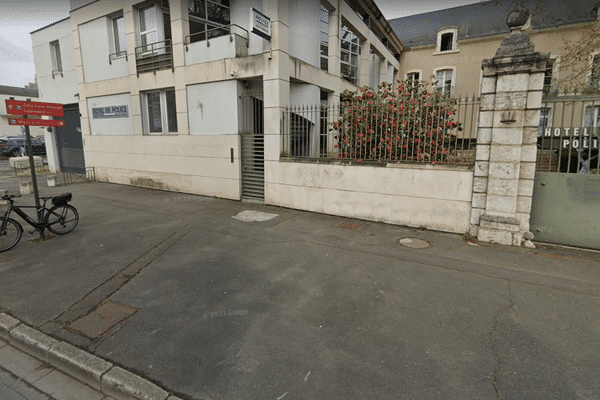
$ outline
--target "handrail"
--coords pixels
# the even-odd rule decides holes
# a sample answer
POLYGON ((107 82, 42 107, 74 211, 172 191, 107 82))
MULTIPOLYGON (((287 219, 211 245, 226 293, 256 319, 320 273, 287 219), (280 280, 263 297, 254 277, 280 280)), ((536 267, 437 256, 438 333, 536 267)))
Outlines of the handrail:
MULTIPOLYGON (((230 42, 233 42, 233 36, 234 32, 229 28, 236 27, 246 32, 246 47, 249 47, 249 34, 248 30, 239 25, 235 24, 228 24, 230 25, 225 25, 214 28, 209 29, 189 35, 184 38, 184 43, 186 47, 186 52, 189 51, 189 44, 191 44, 191 38, 204 34, 207 36, 205 40, 207 43, 207 47, 210 47, 210 44, 208 36, 208 32, 216 30, 220 30, 229 29, 230 42)), ((226 35, 221 35, 224 36, 226 35)))
POLYGON ((124 51, 122 51, 109 54, 109 64, 112 65, 112 60, 116 59, 123 58, 123 55, 126 59, 127 62, 128 60, 128 54, 126 50, 124 51))
POLYGON ((171 41, 170 39, 166 39, 166 40, 149 43, 144 45, 136 46, 135 49, 135 55, 146 53, 154 53, 160 50, 165 49, 171 49, 171 41), (160 44, 164 44, 162 47, 155 47, 155 45, 160 44), (143 49, 144 50, 139 50, 139 49, 143 49))
POLYGON ((154 71, 155 74, 158 69, 170 68, 174 73, 173 55, 173 51, 171 42, 171 38, 166 40, 160 41, 135 47, 135 54, 138 77, 140 72, 145 72, 154 71), (145 66, 151 64, 151 68, 140 71, 140 66, 145 66), (145 60, 151 60, 146 63, 145 60), (164 62, 169 60, 168 64, 164 62), (162 56, 167 56, 168 58, 162 56))

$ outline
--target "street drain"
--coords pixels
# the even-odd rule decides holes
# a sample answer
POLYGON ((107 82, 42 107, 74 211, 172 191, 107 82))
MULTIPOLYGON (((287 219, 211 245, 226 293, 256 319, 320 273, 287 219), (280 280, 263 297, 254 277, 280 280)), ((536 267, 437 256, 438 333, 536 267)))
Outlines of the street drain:
POLYGON ((115 303, 109 301, 103 304, 91 313, 73 322, 69 327, 74 330, 79 332, 88 337, 94 339, 99 337, 112 327, 135 313, 136 309, 132 307, 115 303))
POLYGON ((406 247, 417 249, 424 249, 430 247, 430 244, 426 241, 418 239, 412 238, 403 238, 398 241, 398 243, 406 247))

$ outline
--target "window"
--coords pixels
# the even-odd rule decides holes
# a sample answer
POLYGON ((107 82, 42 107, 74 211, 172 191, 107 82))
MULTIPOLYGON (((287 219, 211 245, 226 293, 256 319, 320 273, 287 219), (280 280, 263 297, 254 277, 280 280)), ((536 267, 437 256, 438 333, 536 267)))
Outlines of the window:
POLYGON ((549 127, 550 122, 551 108, 547 107, 543 107, 541 108, 540 109, 540 116, 538 130, 538 136, 543 136, 546 128, 549 127))
POLYGON ((412 72, 407 74, 407 80, 412 81, 419 81, 420 79, 420 73, 418 72, 412 72))
POLYGON ((593 56, 590 75, 589 82, 590 89, 596 91, 600 90, 600 53, 593 56))
POLYGON ((411 90, 416 89, 420 80, 420 75, 421 75, 420 71, 418 72, 414 71, 416 72, 410 72, 406 74, 406 79, 408 82, 409 88, 407 89, 411 90))
POLYGON ((585 119, 584 123, 586 128, 587 127, 591 127, 596 128, 600 127, 600 106, 588 106, 586 110, 585 119))
POLYGON ((454 26, 452 27, 446 27, 438 29, 436 51, 437 52, 433 54, 448 52, 458 52, 457 46, 458 26, 454 26))
POLYGON ((340 31, 341 45, 341 74, 342 78, 354 84, 357 84, 358 74, 358 63, 360 51, 359 38, 344 24, 343 24, 340 31))
POLYGON ((125 30, 125 21, 123 16, 118 16, 120 17, 113 18, 112 23, 113 30, 114 50, 116 57, 120 57, 125 55, 127 51, 126 35, 125 30))
POLYGON ((320 16, 320 69, 327 71, 328 69, 328 62, 329 40, 329 10, 323 5, 321 5, 320 16))
POLYGON ((441 51, 448 51, 453 50, 453 41, 454 33, 450 32, 451 33, 446 33, 441 35, 440 50, 441 51))
POLYGON ((152 48, 152 44, 158 42, 157 20, 156 11, 156 7, 153 5, 139 9, 139 13, 140 35, 140 43, 144 51, 146 51, 152 48))
POLYGON ((453 83, 452 85, 453 69, 443 69, 437 71, 435 77, 436 75, 436 90, 441 93, 445 97, 450 97, 452 94, 452 89, 453 83))
POLYGON ((551 59, 547 61, 546 66, 543 85, 543 92, 544 94, 548 94, 552 92, 553 88, 553 80, 555 61, 554 59, 551 59))
POLYGON ((150 91, 141 93, 141 98, 144 123, 144 132, 148 134, 164 134, 177 132, 177 121, 176 108, 175 93, 174 89, 166 89, 164 90, 150 91))
POLYGON ((137 11, 137 45, 135 50, 137 73, 149 72, 173 67, 171 39, 171 26, 168 1, 164 0, 148 6, 141 7, 137 11))
POLYGON ((52 75, 53 79, 57 74, 62 76, 62 67, 61 54, 60 50, 59 41, 50 42, 50 46, 52 65, 52 75))
POLYGON ((219 29, 230 24, 230 4, 229 0, 188 0, 189 25, 190 35, 190 42, 192 43, 229 34, 229 28, 219 29))

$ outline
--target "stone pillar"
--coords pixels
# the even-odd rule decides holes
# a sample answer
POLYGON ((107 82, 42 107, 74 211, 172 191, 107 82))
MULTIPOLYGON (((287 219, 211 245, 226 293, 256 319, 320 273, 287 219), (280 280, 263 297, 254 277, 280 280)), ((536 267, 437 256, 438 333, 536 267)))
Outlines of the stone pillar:
POLYGON ((289 36, 289 0, 263 0, 263 9, 268 10, 271 18, 272 36, 270 44, 270 50, 265 56, 265 66, 263 74, 264 112, 264 138, 265 186, 265 204, 277 202, 276 184, 268 179, 268 176, 276 176, 273 171, 279 169, 278 165, 282 143, 280 134, 282 113, 290 104, 290 74, 289 67, 290 63, 289 36))
POLYGON ((383 83, 384 82, 388 83, 392 83, 394 82, 389 82, 388 77, 388 67, 389 63, 386 58, 382 58, 381 61, 380 65, 379 78, 379 83, 383 83))
POLYGON ((372 61, 374 55, 371 52, 371 44, 369 40, 365 40, 360 42, 361 49, 360 60, 358 70, 359 73, 358 86, 366 86, 370 85, 370 69, 372 61))
POLYGON ((328 71, 331 75, 340 76, 340 63, 341 45, 340 41, 341 17, 340 9, 341 1, 333 2, 336 6, 334 10, 330 11, 329 18, 329 26, 328 71))
POLYGON ((481 99, 472 203, 471 233, 477 235, 480 241, 511 245, 521 245, 524 233, 528 232, 535 171, 537 132, 541 102, 545 66, 550 54, 535 52, 529 36, 520 29, 527 21, 529 15, 528 11, 513 11, 508 17, 509 34, 503 41, 494 58, 483 61, 482 70, 481 99))

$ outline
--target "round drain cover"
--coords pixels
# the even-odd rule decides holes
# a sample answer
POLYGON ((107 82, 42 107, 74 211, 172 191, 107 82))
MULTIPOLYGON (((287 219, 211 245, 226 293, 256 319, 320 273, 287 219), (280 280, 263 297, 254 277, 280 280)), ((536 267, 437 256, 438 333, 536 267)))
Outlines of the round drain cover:
POLYGON ((399 244, 401 244, 405 246, 410 248, 421 249, 427 248, 430 246, 429 243, 423 240, 412 238, 404 238, 399 240, 399 244))

